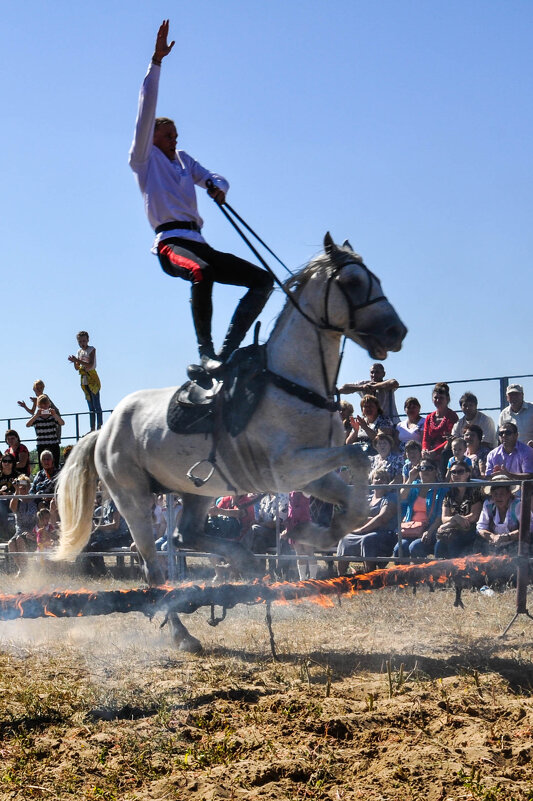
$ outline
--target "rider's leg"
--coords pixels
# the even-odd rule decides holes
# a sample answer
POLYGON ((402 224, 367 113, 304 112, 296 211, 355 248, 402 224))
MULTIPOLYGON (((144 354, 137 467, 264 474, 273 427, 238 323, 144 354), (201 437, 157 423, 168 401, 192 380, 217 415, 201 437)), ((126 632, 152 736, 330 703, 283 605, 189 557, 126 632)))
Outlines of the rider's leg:
POLYGON ((243 286, 247 287, 248 291, 240 300, 229 325, 223 345, 218 355, 222 362, 226 361, 234 350, 239 347, 246 334, 264 307, 273 289, 273 279, 269 273, 244 260, 231 254, 214 251, 215 256, 210 260, 214 270, 214 280, 219 283, 243 286))
MULTIPOLYGON (((204 366, 209 366, 211 360, 215 358, 211 329, 212 319, 212 290, 213 284, 212 269, 205 259, 207 244, 194 242, 179 238, 172 238, 160 242, 158 248, 158 256, 162 268, 169 276, 182 278, 192 283, 191 296, 191 309, 197 340, 200 358, 204 366)), ((220 362, 216 361, 211 366, 220 367, 220 362)))
POLYGON ((219 358, 222 362, 226 362, 232 352, 238 348, 249 329, 261 312, 272 290, 272 281, 267 273, 260 271, 268 279, 262 287, 257 287, 249 290, 240 301, 234 313, 226 334, 222 347, 218 354, 219 358))
POLYGON ((206 357, 209 359, 215 358, 215 353, 212 340, 211 326, 212 324, 212 282, 204 280, 193 284, 191 290, 191 307, 194 325, 198 344, 199 354, 201 358, 206 357))
MULTIPOLYGON (((189 280, 195 285, 210 282, 247 287, 248 291, 240 301, 229 326, 223 346, 219 354, 221 361, 225 361, 229 356, 241 343, 252 324, 263 308, 273 288, 273 279, 266 271, 232 254, 216 251, 206 243, 180 238, 173 238, 162 242, 158 246, 159 259, 163 269, 167 274, 189 280)), ((200 350, 203 365, 209 370, 217 368, 217 361, 205 359, 205 354, 200 350)), ((197 316, 202 316, 206 319, 205 314, 201 313, 197 316)), ((196 290, 202 295, 202 290, 196 290)))

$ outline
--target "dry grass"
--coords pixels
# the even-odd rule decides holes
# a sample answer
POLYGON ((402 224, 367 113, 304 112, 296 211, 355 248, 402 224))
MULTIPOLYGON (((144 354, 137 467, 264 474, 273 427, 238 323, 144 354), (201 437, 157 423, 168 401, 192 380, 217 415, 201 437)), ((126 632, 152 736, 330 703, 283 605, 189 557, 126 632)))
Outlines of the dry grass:
MULTIPOLYGON (((5 799, 235 799, 394 799, 514 801, 533 799, 532 747, 533 743, 532 663, 533 621, 521 617, 504 641, 498 636, 514 614, 515 593, 509 590, 492 598, 464 591, 465 610, 453 608, 453 591, 387 589, 358 596, 329 610, 310 603, 272 607, 273 625, 279 661, 272 661, 264 607, 237 607, 216 629, 208 626, 208 610, 201 610, 184 621, 207 648, 202 656, 190 657, 174 650, 160 619, 150 621, 138 614, 95 619, 20 621, 0 624, 0 757, 0 798, 5 799)), ((4 592, 22 588, 6 582, 4 592)))

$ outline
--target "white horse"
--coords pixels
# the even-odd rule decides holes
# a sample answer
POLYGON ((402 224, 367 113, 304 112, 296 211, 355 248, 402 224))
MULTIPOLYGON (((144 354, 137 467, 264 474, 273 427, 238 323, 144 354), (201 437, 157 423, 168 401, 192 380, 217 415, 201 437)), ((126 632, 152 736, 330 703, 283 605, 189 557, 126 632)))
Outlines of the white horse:
MULTIPOLYGON (((211 437, 203 434, 182 435, 171 432, 167 424, 167 408, 176 388, 138 391, 122 399, 101 431, 86 436, 77 443, 61 473, 57 490, 61 529, 57 559, 69 558, 80 552, 89 540, 97 477, 101 479, 127 523, 140 555, 146 580, 154 586, 164 579, 151 531, 151 492, 174 491, 184 500, 180 531, 185 547, 217 553, 241 570, 249 568, 254 558, 247 548, 204 535, 206 512, 218 495, 254 492, 284 492, 300 490, 338 506, 328 529, 311 530, 307 542, 332 546, 365 516, 368 461, 358 448, 344 445, 344 432, 339 414, 327 404, 318 406, 270 382, 246 430, 234 437, 222 429, 218 432, 217 463, 220 467, 204 486, 195 486, 187 477, 188 469, 200 460, 208 460, 212 445, 211 437), (343 465, 351 465, 360 478, 356 485, 347 485, 334 470, 343 465)), ((327 233, 324 251, 286 283, 289 297, 267 342, 268 369, 325 399, 333 399, 339 355, 340 338, 343 334, 365 348, 373 359, 385 359, 388 351, 399 351, 407 330, 382 292, 380 282, 347 243, 337 247, 327 233)), ((188 633, 176 614, 171 616, 174 640, 182 650, 197 651, 201 644, 188 633)))

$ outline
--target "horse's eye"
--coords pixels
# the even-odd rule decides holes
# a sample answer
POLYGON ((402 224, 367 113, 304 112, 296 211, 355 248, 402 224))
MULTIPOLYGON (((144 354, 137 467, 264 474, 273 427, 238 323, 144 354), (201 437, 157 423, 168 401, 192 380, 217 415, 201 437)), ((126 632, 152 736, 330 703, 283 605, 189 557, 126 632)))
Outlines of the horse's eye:
POLYGON ((359 266, 350 264, 345 267, 339 274, 338 279, 346 289, 353 290, 359 290, 361 287, 365 279, 363 272, 359 266))

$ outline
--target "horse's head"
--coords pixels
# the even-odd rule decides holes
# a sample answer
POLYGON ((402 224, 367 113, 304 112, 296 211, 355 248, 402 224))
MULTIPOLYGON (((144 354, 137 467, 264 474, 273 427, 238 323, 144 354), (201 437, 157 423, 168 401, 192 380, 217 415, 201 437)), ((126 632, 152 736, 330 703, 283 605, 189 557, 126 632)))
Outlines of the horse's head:
POLYGON ((328 232, 324 239, 325 256, 329 259, 331 266, 325 292, 325 307, 323 323, 334 330, 339 330, 366 350, 373 359, 385 360, 388 351, 399 351, 407 330, 393 307, 383 293, 379 279, 367 268, 362 259, 353 249, 347 240, 342 246, 337 246, 328 232))

